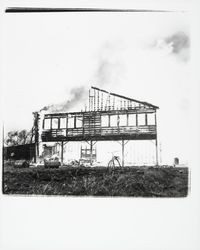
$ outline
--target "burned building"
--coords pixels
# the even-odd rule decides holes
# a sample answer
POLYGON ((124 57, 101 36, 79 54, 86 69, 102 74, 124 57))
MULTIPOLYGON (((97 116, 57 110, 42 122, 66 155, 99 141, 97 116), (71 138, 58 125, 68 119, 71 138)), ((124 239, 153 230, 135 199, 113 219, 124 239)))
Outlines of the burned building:
POLYGON ((124 148, 127 141, 132 140, 153 140, 155 143, 156 164, 158 164, 157 135, 157 125, 156 112, 158 107, 152 104, 109 92, 92 86, 89 92, 89 96, 88 105, 86 106, 84 111, 78 112, 47 113, 40 119, 39 134, 39 139, 35 141, 39 144, 40 141, 44 143, 53 142, 61 143, 61 162, 63 162, 63 147, 68 142, 89 142, 90 148, 90 159, 91 165, 93 160, 93 148, 95 143, 99 141, 117 141, 121 142, 122 158, 122 166, 124 166, 124 148))

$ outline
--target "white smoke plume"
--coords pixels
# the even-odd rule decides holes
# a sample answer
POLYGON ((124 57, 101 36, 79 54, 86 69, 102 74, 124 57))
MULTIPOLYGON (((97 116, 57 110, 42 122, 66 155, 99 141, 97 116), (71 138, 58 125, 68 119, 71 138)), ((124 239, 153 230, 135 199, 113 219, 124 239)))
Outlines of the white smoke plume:
MULTIPOLYGON (((106 42, 100 47, 98 55, 96 59, 96 66, 93 72, 91 72, 91 77, 87 81, 92 83, 90 84, 97 87, 101 87, 106 89, 111 87, 120 83, 123 77, 124 69, 124 64, 122 60, 122 54, 123 50, 116 41, 115 43, 110 42, 106 42)), ((75 107, 82 105, 82 108, 87 103, 88 93, 88 87, 90 87, 86 84, 71 89, 69 99, 65 102, 54 104, 48 105, 42 108, 40 111, 44 111, 52 113, 57 112, 66 112, 70 111, 75 107)))
POLYGON ((163 49, 167 51, 168 53, 169 54, 173 55, 178 59, 184 62, 186 62, 189 60, 190 54, 190 40, 189 36, 185 33, 181 31, 179 31, 170 36, 168 36, 164 38, 156 40, 153 46, 154 46, 159 49, 163 49))
POLYGON ((123 77, 124 69, 124 65, 122 59, 122 54, 123 50, 117 42, 107 42, 103 44, 103 45, 100 49, 97 59, 96 69, 94 75, 93 80, 97 86, 102 87, 106 86, 106 88, 115 85, 119 83, 123 77))
POLYGON ((54 104, 48 105, 44 107, 39 111, 47 111, 51 113, 58 112, 66 112, 68 111, 79 103, 84 101, 87 97, 87 90, 84 86, 80 86, 78 87, 72 88, 70 92, 70 99, 65 102, 60 103, 58 104, 54 104))

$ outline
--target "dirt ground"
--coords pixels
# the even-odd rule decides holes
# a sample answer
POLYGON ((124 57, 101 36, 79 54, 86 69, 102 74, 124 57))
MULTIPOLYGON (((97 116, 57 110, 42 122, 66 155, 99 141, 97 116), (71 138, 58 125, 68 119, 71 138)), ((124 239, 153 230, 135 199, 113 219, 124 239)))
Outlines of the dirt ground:
POLYGON ((64 167, 57 169, 44 169, 43 167, 19 169, 7 166, 4 167, 3 180, 3 194, 50 195, 57 195, 98 196, 120 196, 126 197, 130 196, 137 197, 186 197, 188 194, 188 168, 158 167, 128 167, 111 169, 106 167, 96 167, 92 168, 88 167, 64 167))

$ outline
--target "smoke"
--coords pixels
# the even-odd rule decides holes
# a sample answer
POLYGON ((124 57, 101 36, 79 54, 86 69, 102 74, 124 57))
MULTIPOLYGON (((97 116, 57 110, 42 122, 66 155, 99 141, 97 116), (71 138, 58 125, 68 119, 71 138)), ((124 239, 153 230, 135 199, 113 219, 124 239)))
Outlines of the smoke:
POLYGON ((115 84, 119 82, 121 77, 121 72, 122 65, 118 62, 111 62, 108 60, 104 59, 100 61, 97 70, 96 77, 96 81, 99 86, 112 85, 114 82, 115 84))
POLYGON ((87 97, 87 90, 84 86, 80 86, 78 87, 72 88, 70 92, 70 99, 65 102, 64 102, 57 104, 52 104, 44 107, 39 111, 47 111, 51 113, 56 112, 66 112, 78 104, 84 102, 87 97))
POLYGON ((190 40, 189 36, 185 33, 181 31, 179 31, 170 36, 160 39, 157 40, 154 44, 155 47, 160 49, 164 49, 166 51, 170 54, 175 56, 178 59, 184 62, 187 62, 189 59, 190 53, 189 48, 190 50, 190 40))
POLYGON ((99 57, 98 55, 97 60, 96 69, 94 75, 94 81, 99 87, 103 87, 106 86, 106 87, 118 84, 121 80, 123 76, 124 68, 124 66, 122 60, 122 49, 119 45, 118 43, 110 42, 105 42, 99 51, 99 57))
POLYGON ((88 77, 87 84, 72 88, 69 94, 69 99, 65 102, 44 106, 40 111, 45 111, 50 113, 59 112, 66 112, 70 111, 75 108, 83 107, 87 101, 88 95, 88 82, 92 82, 92 86, 103 87, 107 88, 114 85, 118 84, 123 76, 124 66, 122 60, 122 50, 117 42, 106 42, 100 47, 96 62, 96 66, 94 70, 91 74, 91 77, 88 77))
POLYGON ((172 53, 177 54, 179 54, 182 50, 187 49, 190 47, 190 41, 188 36, 183 32, 178 32, 174 34, 173 35, 166 38, 165 40, 167 44, 171 45, 172 49, 172 53))

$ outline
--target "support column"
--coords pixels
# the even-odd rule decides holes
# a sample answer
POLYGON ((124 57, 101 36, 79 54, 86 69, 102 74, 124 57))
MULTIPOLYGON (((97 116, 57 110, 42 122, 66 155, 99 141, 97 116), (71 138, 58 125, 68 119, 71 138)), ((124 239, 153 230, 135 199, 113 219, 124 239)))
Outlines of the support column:
POLYGON ((159 158, 160 162, 159 162, 161 166, 162 164, 162 147, 160 142, 159 147, 159 153, 160 157, 159 158))
POLYGON ((122 140, 122 167, 124 167, 124 147, 125 145, 124 140, 122 140))
POLYGON ((156 140, 155 144, 156 150, 156 166, 158 166, 158 147, 157 134, 156 136, 156 140))
POLYGON ((159 163, 158 162, 158 145, 157 132, 157 122, 156 111, 155 114, 155 119, 156 133, 155 147, 156 153, 156 165, 157 167, 159 163))
POLYGON ((38 127, 39 119, 40 119, 39 116, 38 112, 35 112, 33 113, 34 117, 34 128, 35 144, 35 152, 34 163, 36 163, 38 159, 39 155, 39 125, 38 127))
POLYGON ((90 166, 92 166, 93 160, 93 143, 94 142, 90 141, 90 166))
POLYGON ((62 140, 61 145, 61 165, 63 168, 63 155, 64 149, 63 151, 64 144, 62 140))

